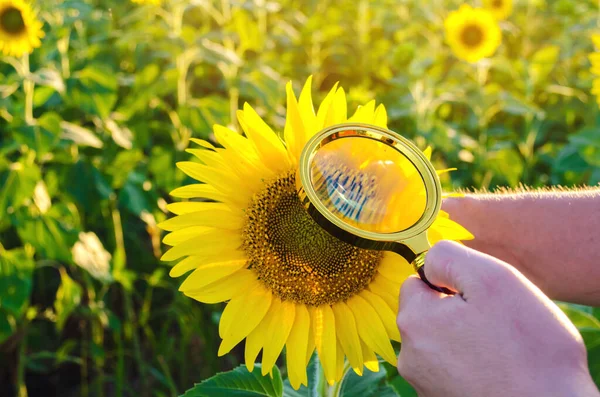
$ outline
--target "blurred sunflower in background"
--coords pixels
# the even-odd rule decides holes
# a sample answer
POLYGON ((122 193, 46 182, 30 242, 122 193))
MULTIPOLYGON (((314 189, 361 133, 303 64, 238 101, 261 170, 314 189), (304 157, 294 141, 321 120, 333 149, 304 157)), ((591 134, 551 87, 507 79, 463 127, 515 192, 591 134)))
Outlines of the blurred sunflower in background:
POLYGON ((44 35, 42 22, 38 20, 35 13, 29 4, 23 0, 0 0, 0 51, 7 56, 20 56, 30 53, 36 48, 41 47, 41 39, 44 35))
MULTIPOLYGON (((316 349, 327 380, 331 384, 341 379, 346 358, 355 372, 361 376, 365 367, 375 372, 380 368, 376 354, 394 365, 396 356, 390 340, 401 340, 395 321, 400 286, 413 271, 411 265, 398 254, 361 249, 341 241, 326 232, 310 217, 297 196, 295 178, 299 156, 308 139, 323 128, 347 121, 367 123, 387 128, 387 110, 373 101, 357 109, 353 116, 348 119, 345 91, 336 84, 314 112, 309 77, 298 99, 289 83, 287 87, 287 111, 283 142, 248 103, 236 114, 245 136, 223 126, 214 125, 214 135, 221 148, 204 140, 192 139, 200 147, 187 150, 200 161, 178 162, 178 167, 189 176, 204 183, 185 186, 174 190, 171 195, 178 198, 208 200, 172 203, 168 207, 176 216, 160 224, 161 228, 170 232, 164 239, 165 244, 172 246, 161 258, 166 261, 179 261, 170 272, 171 277, 179 277, 193 270, 179 288, 185 295, 204 303, 228 302, 220 319, 219 334, 222 339, 218 354, 222 356, 245 339, 245 361, 249 370, 253 370, 258 354, 262 349, 262 374, 270 373, 285 345, 288 376, 294 389, 307 384, 306 364, 316 349)), ((465 228, 450 220, 447 213, 441 212, 428 234, 432 244, 442 239, 463 240, 474 237, 465 228)))
POLYGON ((600 49, 600 34, 595 34, 591 36, 591 37, 595 47, 597 51, 590 54, 589 59, 591 63, 591 67, 590 72, 597 77, 593 81, 591 93, 596 96, 596 101, 600 107, 600 52, 598 52, 600 49))
POLYGON ((501 32, 497 22, 491 12, 484 9, 475 9, 468 5, 463 5, 456 11, 451 12, 445 21, 446 38, 455 55, 459 58, 472 63, 476 62, 483 58, 493 55, 497 49, 501 42, 501 32))
POLYGON ((512 12, 513 4, 512 0, 484 0, 484 8, 488 10, 493 14, 496 19, 501 20, 508 18, 512 12))

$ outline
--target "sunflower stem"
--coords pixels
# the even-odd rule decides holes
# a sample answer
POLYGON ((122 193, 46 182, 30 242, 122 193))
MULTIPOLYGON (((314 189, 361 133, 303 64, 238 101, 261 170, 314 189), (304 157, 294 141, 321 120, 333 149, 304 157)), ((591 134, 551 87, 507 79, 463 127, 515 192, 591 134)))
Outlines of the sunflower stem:
POLYGON ((34 121, 33 114, 33 99, 35 83, 30 79, 30 71, 29 54, 23 54, 22 67, 23 65, 24 79, 23 84, 25 96, 25 113, 24 115, 26 124, 32 125, 34 121))
POLYGON ((25 316, 25 323, 23 327, 23 336, 21 340, 18 353, 17 372, 17 387, 18 397, 28 397, 28 393, 26 384, 25 379, 26 359, 27 347, 27 337, 29 325, 29 319, 25 316))

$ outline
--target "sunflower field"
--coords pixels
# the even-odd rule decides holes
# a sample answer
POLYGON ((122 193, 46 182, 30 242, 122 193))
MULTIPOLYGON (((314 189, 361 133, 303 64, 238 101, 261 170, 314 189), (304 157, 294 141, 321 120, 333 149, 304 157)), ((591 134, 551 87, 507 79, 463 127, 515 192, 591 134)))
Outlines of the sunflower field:
MULTIPOLYGON (((296 273, 292 287, 284 284, 265 253, 275 245, 265 239, 267 224, 301 234, 309 220, 292 203, 270 218, 268 200, 287 200, 294 191, 293 172, 304 139, 323 127, 350 119, 385 126, 409 138, 430 157, 437 170, 457 169, 440 175, 444 190, 596 185, 600 184, 600 12, 594 0, 0 0, 0 396, 338 396, 416 396, 416 392, 398 375, 394 362, 399 346, 392 316, 402 278, 389 268, 399 260, 343 245, 325 232, 290 241, 278 252, 293 262, 296 247, 335 267, 339 251, 370 279, 381 273, 379 288, 357 283, 350 292, 334 282, 316 292, 296 273), (369 339, 362 323, 350 320, 364 314, 387 343, 369 339), (316 324, 332 324, 339 334, 313 335, 316 324), (199 260, 225 264, 217 269, 199 266, 199 260), (257 271, 273 293, 255 280, 257 271), (280 174, 262 193, 256 189, 280 174), (241 222, 241 211, 251 214, 248 222, 241 222)), ((585 338, 592 376, 600 386, 600 308, 560 303, 585 338)), ((453 221, 438 238, 461 240, 473 237, 453 221)))

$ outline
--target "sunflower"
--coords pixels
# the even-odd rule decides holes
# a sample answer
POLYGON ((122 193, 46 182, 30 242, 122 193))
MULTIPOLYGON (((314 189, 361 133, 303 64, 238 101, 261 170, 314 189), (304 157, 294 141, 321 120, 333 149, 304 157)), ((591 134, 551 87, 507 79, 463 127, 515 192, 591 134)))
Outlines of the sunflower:
MULTIPOLYGON (((597 51, 590 54, 589 57, 591 63, 591 67, 590 72, 597 77, 593 80, 593 84, 592 88, 591 93, 596 96, 597 103, 600 107, 600 52, 597 51)), ((600 34, 592 34, 592 40, 597 50, 600 50, 600 34)))
POLYGON ((462 5, 459 10, 451 12, 445 21, 446 36, 449 44, 456 56, 469 62, 473 63, 485 57, 491 56, 496 50, 501 42, 501 33, 497 22, 491 12, 483 9, 475 9, 467 5, 462 5))
POLYGON ((31 53, 33 49, 41 46, 41 40, 44 36, 43 25, 37 18, 35 13, 29 4, 22 0, 0 0, 0 51, 8 56, 21 56, 25 54, 31 53))
MULTIPOLYGON (((361 107, 348 119, 345 91, 335 84, 315 113, 311 96, 310 77, 297 100, 290 82, 287 86, 287 111, 284 132, 285 144, 248 103, 236 115, 245 136, 223 126, 214 125, 214 135, 220 147, 199 139, 191 139, 200 147, 187 150, 200 161, 181 162, 176 165, 189 176, 204 183, 187 185, 170 192, 173 197, 195 200, 169 204, 168 209, 176 215, 158 226, 169 232, 163 242, 172 247, 161 258, 166 261, 179 261, 170 272, 171 277, 179 277, 193 270, 179 287, 185 295, 204 303, 228 302, 220 318, 219 333, 222 340, 218 353, 221 357, 245 339, 245 361, 248 369, 253 370, 258 354, 262 350, 262 375, 270 373, 285 345, 288 377, 294 389, 307 384, 306 366, 315 348, 329 384, 341 380, 345 359, 358 375, 362 374, 364 367, 378 372, 378 355, 390 363, 395 363, 396 357, 390 340, 401 340, 395 323, 400 285, 413 271, 411 265, 398 254, 357 248, 337 239, 323 230, 308 214, 297 195, 295 180, 297 163, 302 149, 309 138, 323 128, 347 121, 361 122, 386 127, 387 115, 384 107, 372 101, 361 107)), ((432 243, 442 239, 460 240, 473 238, 470 233, 441 212, 428 233, 432 243)))
POLYGON ((512 12, 513 4, 512 0, 484 0, 484 8, 488 10, 493 14, 495 18, 499 20, 503 20, 507 18, 512 12))

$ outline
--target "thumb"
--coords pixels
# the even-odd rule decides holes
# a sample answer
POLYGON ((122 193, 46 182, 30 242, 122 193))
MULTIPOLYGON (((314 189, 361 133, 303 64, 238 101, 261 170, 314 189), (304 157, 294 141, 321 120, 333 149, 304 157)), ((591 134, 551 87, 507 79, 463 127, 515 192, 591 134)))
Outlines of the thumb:
POLYGON ((426 255, 424 271, 427 278, 434 285, 447 288, 456 291, 462 295, 468 294, 470 296, 476 295, 494 287, 501 275, 506 274, 510 266, 497 259, 452 241, 440 241, 432 247, 426 255))

